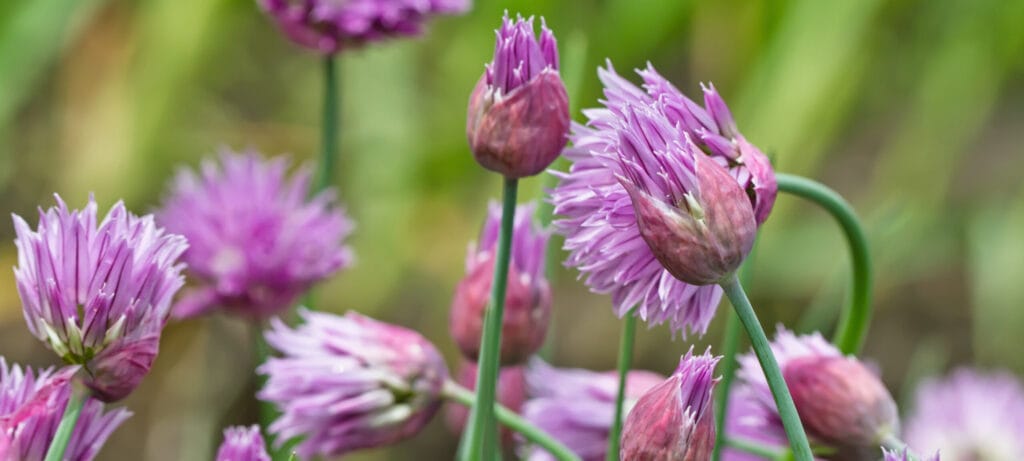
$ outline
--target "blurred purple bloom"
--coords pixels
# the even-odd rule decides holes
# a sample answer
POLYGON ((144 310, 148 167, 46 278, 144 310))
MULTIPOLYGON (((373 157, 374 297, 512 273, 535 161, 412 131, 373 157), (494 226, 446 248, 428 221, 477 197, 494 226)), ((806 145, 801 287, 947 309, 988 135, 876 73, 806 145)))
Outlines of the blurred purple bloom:
MULTIPOLYGON (((580 369, 557 369, 538 359, 532 359, 527 370, 527 385, 530 398, 523 407, 523 417, 563 443, 585 461, 599 461, 605 459, 610 431, 614 416, 618 379, 617 373, 613 371, 601 373, 580 369)), ((665 380, 663 376, 648 371, 632 371, 627 375, 626 398, 624 414, 628 414, 639 398, 647 391, 665 380)), ((527 447, 527 458, 531 461, 548 461, 554 459, 550 454, 539 448, 527 447)))
MULTIPOLYGON (((763 425, 764 413, 761 403, 754 396, 752 390, 744 386, 734 385, 729 395, 729 400, 724 431, 724 436, 739 438, 782 450, 788 448, 788 440, 782 430, 765 430, 763 425)), ((730 447, 724 447, 722 453, 722 461, 764 461, 762 457, 730 447)))
POLYGON ((929 379, 919 386, 912 411, 906 419, 904 439, 911 447, 922 449, 938 449, 945 461, 1006 460, 1024 460, 1024 389, 1019 378, 1005 371, 985 372, 964 368, 955 371, 943 379, 929 379))
POLYGON ((267 454, 265 443, 261 435, 259 426, 255 425, 248 427, 230 427, 224 430, 224 439, 216 454, 216 461, 271 461, 271 457, 267 454))
MULTIPOLYGON (((513 227, 511 254, 502 331, 501 360, 502 365, 523 364, 542 344, 548 328, 552 302, 551 289, 543 273, 545 253, 550 232, 540 227, 533 219, 536 206, 529 204, 517 206, 513 227)), ((490 298, 502 210, 498 203, 492 201, 478 242, 470 243, 466 263, 466 276, 457 287, 450 314, 450 328, 452 336, 466 358, 474 361, 478 358, 485 312, 490 298)))
POLYGON ((68 363, 83 365, 89 370, 87 384, 96 396, 107 402, 120 400, 133 390, 148 371, 157 353, 160 335, 167 319, 172 296, 183 285, 182 266, 176 260, 188 248, 184 237, 167 233, 156 225, 152 216, 137 217, 126 210, 123 202, 118 202, 102 220, 98 222, 96 201, 91 197, 84 210, 70 210, 60 197, 56 195, 57 207, 39 211, 40 219, 37 231, 32 231, 24 219, 13 215, 19 259, 15 274, 28 329, 68 363))
MULTIPOLYGON (((884 461, 940 461, 939 453, 935 453, 934 455, 928 457, 924 457, 915 454, 908 449, 904 448, 902 451, 896 450, 890 450, 883 448, 884 461)), ((963 460, 966 461, 978 460, 980 458, 971 458, 963 460)))
MULTIPOLYGON (((497 385, 497 402, 514 412, 519 413, 526 399, 526 385, 525 368, 520 366, 500 368, 497 385)), ((452 402, 446 405, 445 412, 445 420, 449 428, 456 434, 462 434, 468 420, 469 410, 466 406, 452 402)), ((478 371, 477 363, 463 360, 459 368, 456 379, 458 384, 469 390, 474 390, 478 371)), ((507 445, 511 445, 513 438, 513 432, 503 425, 501 429, 502 442, 507 445)))
POLYGON ((219 162, 204 160, 198 173, 182 169, 175 178, 170 192, 157 216, 163 226, 188 238, 190 246, 183 257, 199 287, 187 290, 185 296, 175 305, 173 315, 183 318, 198 315, 218 307, 224 307, 235 313, 258 319, 286 310, 315 283, 350 265, 353 259, 350 248, 342 244, 354 226, 341 210, 333 207, 333 191, 325 191, 309 199, 310 170, 304 168, 289 178, 287 174, 288 162, 283 156, 264 161, 256 152, 237 154, 226 151, 220 155, 219 162))
MULTIPOLYGON (((55 433, 71 393, 71 380, 79 367, 67 367, 56 371, 52 368, 36 372, 29 368, 23 369, 13 363, 9 368, 5 359, 0 356, 0 446, 0 460, 42 461, 55 433), (8 457, 3 456, 5 450, 8 457)), ((122 408, 104 412, 102 403, 90 397, 84 404, 63 459, 70 461, 86 461, 94 459, 110 434, 132 414, 122 408)))
POLYGON ((272 328, 266 334, 267 343, 283 355, 269 360, 258 368, 258 372, 267 376, 267 382, 257 397, 277 405, 283 414, 269 427, 279 445, 295 437, 304 437, 296 451, 303 460, 316 456, 336 456, 356 450, 391 444, 415 435, 432 417, 441 403, 440 394, 448 373, 443 359, 434 346, 414 331, 381 322, 350 312, 344 316, 299 310, 304 323, 292 330, 279 319, 271 320, 272 328))
POLYGON ((343 50, 394 37, 412 37, 422 34, 424 23, 432 16, 442 14, 459 14, 469 9, 470 0, 257 0, 262 9, 274 19, 285 34, 296 43, 325 54, 333 54, 343 50))

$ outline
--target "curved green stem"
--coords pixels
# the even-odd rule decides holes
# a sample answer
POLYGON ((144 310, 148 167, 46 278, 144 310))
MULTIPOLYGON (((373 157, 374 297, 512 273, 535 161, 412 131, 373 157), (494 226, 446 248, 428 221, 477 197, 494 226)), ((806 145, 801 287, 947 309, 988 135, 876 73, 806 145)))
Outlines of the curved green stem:
POLYGON ((70 395, 62 417, 46 454, 45 461, 60 461, 64 459, 64 455, 82 409, 88 397, 88 390, 78 383, 73 381, 70 395))
POLYGON ((317 168, 314 186, 314 194, 330 186, 332 182, 338 139, 338 92, 336 72, 336 58, 334 54, 324 57, 323 69, 324 81, 323 106, 321 136, 321 149, 320 162, 317 168))
MULTIPOLYGON (((510 429, 523 435, 525 439, 546 450, 559 461, 579 461, 579 457, 563 444, 507 408, 499 404, 494 404, 493 408, 497 420, 510 429)), ((473 392, 451 381, 446 381, 443 390, 443 397, 469 407, 473 407, 475 399, 473 392)))
POLYGON ((632 362, 635 338, 636 320, 633 308, 626 315, 623 321, 618 357, 618 387, 616 397, 616 406, 608 442, 608 449, 606 456, 606 461, 619 461, 620 441, 624 414, 624 405, 628 372, 632 362))
POLYGON ((771 460, 781 459, 787 454, 788 450, 781 450, 777 447, 767 445, 751 440, 730 437, 724 439, 724 445, 750 454, 771 460))
POLYGON ((765 375, 767 382, 775 400, 776 405, 796 461, 812 461, 812 454, 807 437, 801 423, 795 406, 778 364, 771 350, 768 340, 746 295, 735 274, 722 281, 721 285, 730 301, 751 342, 753 349, 765 375))
POLYGON ((872 274, 870 254, 865 233, 851 205, 833 190, 818 182, 802 177, 777 172, 776 177, 780 191, 792 194, 811 201, 825 209, 840 225, 848 243, 851 254, 852 274, 852 283, 850 299, 841 314, 833 342, 840 350, 847 354, 854 354, 858 353, 864 341, 871 317, 871 308, 872 274))
POLYGON ((516 178, 504 178, 502 221, 498 241, 490 301, 489 305, 485 312, 478 366, 476 402, 471 411, 466 436, 469 442, 466 450, 463 454, 471 460, 492 459, 494 455, 497 435, 493 421, 496 386, 499 370, 501 337, 511 246, 518 182, 516 178))

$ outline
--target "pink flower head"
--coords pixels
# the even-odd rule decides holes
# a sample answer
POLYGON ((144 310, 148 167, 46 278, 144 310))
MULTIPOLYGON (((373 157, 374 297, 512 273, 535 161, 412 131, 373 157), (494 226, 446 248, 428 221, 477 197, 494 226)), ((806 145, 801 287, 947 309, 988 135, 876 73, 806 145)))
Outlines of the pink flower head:
POLYGON ((261 435, 259 426, 254 425, 249 427, 230 427, 224 430, 224 439, 218 450, 215 461, 271 461, 271 457, 267 454, 265 443, 261 435))

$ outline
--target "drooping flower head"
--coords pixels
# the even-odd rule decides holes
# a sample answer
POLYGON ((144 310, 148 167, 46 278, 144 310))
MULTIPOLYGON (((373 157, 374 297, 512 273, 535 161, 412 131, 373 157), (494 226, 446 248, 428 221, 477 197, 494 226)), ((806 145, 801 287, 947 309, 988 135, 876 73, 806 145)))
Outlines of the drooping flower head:
POLYGON ((625 460, 671 460, 696 461, 709 459, 714 448, 716 436, 714 412, 711 399, 712 389, 718 380, 712 377, 716 365, 720 358, 711 356, 709 350, 700 356, 693 356, 692 347, 682 359, 676 371, 665 381, 650 389, 639 398, 627 417, 623 428, 620 454, 619 458, 625 460))
POLYGON ((206 160, 198 172, 183 169, 178 173, 162 208, 157 215, 158 221, 169 230, 184 235, 189 241, 190 247, 183 257, 198 286, 186 291, 186 295, 175 305, 173 315, 183 318, 201 314, 221 306, 234 313, 258 319, 286 310, 315 283, 350 265, 353 260, 351 250, 342 243, 354 226, 341 210, 333 206, 333 191, 325 191, 309 199, 310 171, 306 167, 287 177, 288 161, 282 157, 264 160, 255 152, 239 154, 224 151, 218 161, 206 160))
POLYGON ((414 331, 381 322, 350 312, 344 316, 299 310, 304 323, 292 330, 278 319, 272 319, 272 328, 266 334, 266 341, 282 355, 271 359, 258 368, 258 372, 267 376, 267 382, 257 397, 277 405, 283 414, 268 428, 279 444, 298 436, 304 436, 296 451, 300 457, 336 456, 359 449, 377 447, 394 443, 414 435, 430 420, 440 405, 440 394, 448 373, 443 359, 434 346, 414 331))
POLYGON ((645 91, 616 74, 611 65, 597 72, 605 87, 605 107, 584 110, 588 124, 573 126, 572 145, 564 153, 573 163, 568 173, 557 173, 562 180, 550 196, 557 214, 564 218, 555 221, 556 231, 566 236, 567 265, 579 268, 592 292, 609 293, 620 317, 636 307, 636 315, 653 325, 668 322, 673 331, 704 334, 722 294, 720 287, 707 285, 732 272, 749 250, 756 227, 767 218, 776 192, 774 175, 766 158, 739 135, 725 105, 709 87, 708 111, 689 100, 651 67, 641 71, 645 91), (704 142, 699 135, 716 135, 704 142))
MULTIPOLYGON (((0 356, 0 438, 6 446, 6 451, 0 447, 0 455, 7 451, 7 456, 0 456, 0 460, 42 461, 55 434, 71 393, 71 380, 78 367, 67 367, 56 371, 52 368, 36 371, 13 364, 9 366, 4 358, 0 356)), ((84 404, 63 458, 72 461, 88 461, 94 459, 111 433, 131 415, 127 410, 119 409, 104 412, 102 403, 90 397, 84 404)))
POLYGON ((122 202, 118 202, 101 221, 97 216, 97 204, 91 196, 84 210, 70 210, 60 197, 56 195, 57 207, 39 211, 40 218, 37 230, 33 231, 21 216, 13 215, 19 255, 15 275, 28 329, 68 363, 82 365, 88 373, 86 383, 97 397, 108 402, 119 400, 129 394, 148 372, 157 354, 160 335, 168 317, 172 296, 184 284, 178 259, 187 247, 184 237, 168 233, 156 225, 151 215, 138 217, 128 212, 122 202))
POLYGON ((286 35, 296 43, 324 54, 333 54, 345 49, 356 48, 371 42, 381 41, 396 37, 414 37, 423 33, 424 23, 433 16, 443 14, 457 14, 465 12, 470 6, 470 0, 257 0, 262 9, 271 16, 286 35))
MULTIPOLYGON (((597 461, 605 459, 609 436, 614 417, 616 396, 618 387, 618 374, 613 371, 603 373, 580 369, 557 369, 538 359, 532 359, 527 370, 527 385, 530 398, 523 407, 523 417, 564 444, 584 461, 597 461)), ((627 414, 645 392, 663 382, 666 378, 655 373, 643 371, 630 371, 627 376, 624 414, 627 414)), ((541 449, 527 447, 528 459, 532 461, 545 461, 554 460, 549 453, 541 449)))
POLYGON ((501 27, 498 31, 493 60, 487 66, 470 97, 467 121, 467 136, 475 159, 485 168, 512 178, 538 175, 556 159, 566 143, 569 129, 568 95, 558 72, 559 60, 555 37, 542 21, 540 39, 534 36, 533 18, 511 20, 506 13, 501 27))
POLYGON ((905 420, 907 424, 903 439, 912 447, 919 448, 938 449, 945 461, 995 461, 1024 459, 1024 389, 1019 378, 1005 371, 987 372, 962 368, 941 379, 931 379, 922 383, 917 390, 912 410, 905 420))
MULTIPOLYGON (((519 413, 526 399, 526 380, 524 367, 516 366, 500 368, 498 375, 496 401, 513 412, 519 413)), ((469 412, 468 408, 460 404, 448 403, 445 410, 445 420, 449 428, 456 434, 461 434, 468 420, 469 412)), ((477 363, 462 360, 456 379, 459 384, 467 389, 474 390, 477 376, 477 363)), ((510 444, 513 440, 513 432, 503 425, 501 434, 503 443, 510 444)))
MULTIPOLYGON (((913 454, 910 450, 905 448, 902 450, 891 450, 883 448, 884 461, 940 461, 939 453, 935 453, 934 455, 926 457, 913 454)), ((964 461, 969 461, 968 459, 964 459, 964 461)))
POLYGON ((267 452, 265 443, 261 435, 259 426, 254 425, 249 427, 230 427, 224 430, 224 439, 216 454, 216 461, 268 461, 272 460, 267 452))
MULTIPOLYGON (((522 364, 542 345, 548 328, 552 301, 551 290, 543 272, 545 252, 550 233, 536 224, 533 218, 535 205, 529 204, 517 206, 513 226, 511 254, 502 329, 501 360, 502 365, 522 364)), ((457 286, 450 314, 450 330, 460 350, 467 359, 474 361, 478 359, 485 312, 490 298, 502 212, 499 203, 492 202, 478 242, 470 243, 466 263, 466 276, 457 286)))

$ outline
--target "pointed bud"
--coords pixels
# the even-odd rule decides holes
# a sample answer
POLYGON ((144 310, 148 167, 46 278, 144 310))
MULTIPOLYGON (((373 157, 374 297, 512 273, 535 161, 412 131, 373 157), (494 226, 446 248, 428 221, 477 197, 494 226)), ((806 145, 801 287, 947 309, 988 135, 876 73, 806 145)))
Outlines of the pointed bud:
POLYGON ((706 86, 702 85, 702 89, 704 94, 705 106, 708 112, 714 120, 720 133, 724 136, 730 138, 736 137, 739 133, 734 119, 726 104, 716 90, 712 83, 706 86))
MULTIPOLYGON (((498 403, 514 412, 519 413, 526 399, 526 376, 524 367, 505 367, 500 369, 498 378, 496 399, 498 403)), ((445 411, 445 420, 449 428, 456 434, 462 434, 468 419, 469 410, 465 405, 451 403, 447 405, 445 411)), ((469 361, 462 361, 456 379, 459 384, 470 390, 474 390, 477 376, 477 364, 469 361)), ((514 433, 504 425, 501 432, 502 442, 507 446, 512 446, 514 439, 514 433)))
POLYGON ((159 346, 159 335, 151 335, 135 340, 122 342, 121 347, 106 349, 102 352, 91 362, 90 367, 92 374, 87 376, 85 380, 86 385, 97 399, 106 402, 116 402, 126 397, 140 384, 143 377, 147 375, 155 360, 159 346))

